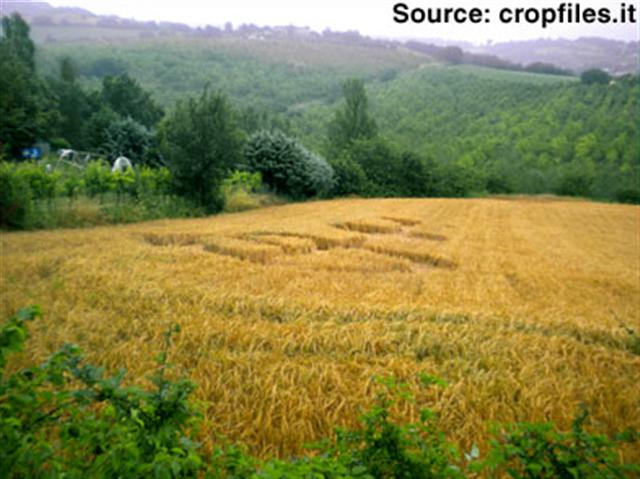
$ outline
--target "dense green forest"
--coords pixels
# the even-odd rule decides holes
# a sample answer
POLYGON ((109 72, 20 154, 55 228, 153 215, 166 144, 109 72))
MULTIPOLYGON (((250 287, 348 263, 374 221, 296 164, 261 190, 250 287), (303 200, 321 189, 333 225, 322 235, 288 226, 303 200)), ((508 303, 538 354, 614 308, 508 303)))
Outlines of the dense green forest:
POLYGON ((341 84, 353 76, 365 80, 372 116, 378 124, 379 132, 399 154, 407 150, 443 168, 449 165, 460 182, 455 188, 425 189, 425 194, 484 193, 556 193, 637 202, 639 162, 639 90, 637 77, 629 75, 605 84, 579 82, 579 78, 492 69, 469 65, 450 65, 423 53, 398 46, 350 43, 337 39, 297 38, 295 42, 279 37, 257 39, 250 36, 146 38, 133 41, 116 38, 105 44, 103 31, 100 38, 89 42, 61 41, 45 44, 39 56, 42 72, 54 71, 57 58, 72 57, 78 68, 82 84, 89 88, 98 88, 103 75, 130 72, 165 108, 181 97, 197 94, 207 83, 228 93, 245 118, 248 131, 276 126, 300 138, 304 144, 329 157, 337 152, 327 144, 327 125, 342 101, 341 84))
MULTIPOLYGON (((456 67, 438 67, 434 66, 406 74, 389 83, 372 85, 370 89, 372 112, 382 131, 399 145, 441 162, 454 163, 469 171, 476 191, 542 193, 551 191, 606 198, 620 191, 637 187, 640 156, 639 131, 639 86, 637 78, 630 77, 607 85, 585 85, 578 81, 560 80, 556 77, 499 71, 466 66, 456 67)), ((297 122, 301 136, 312 145, 318 140, 316 135, 331 112, 332 106, 315 105, 308 108, 297 122)))

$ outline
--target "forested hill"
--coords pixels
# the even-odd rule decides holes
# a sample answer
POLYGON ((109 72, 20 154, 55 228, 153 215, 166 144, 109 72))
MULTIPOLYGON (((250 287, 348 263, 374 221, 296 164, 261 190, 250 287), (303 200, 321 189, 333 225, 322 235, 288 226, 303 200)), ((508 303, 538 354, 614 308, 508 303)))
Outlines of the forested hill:
MULTIPOLYGON (((98 91, 106 77, 128 72, 169 112, 177 100, 200 94, 207 84, 228 94, 239 112, 248 135, 260 129, 277 127, 297 137, 331 161, 337 157, 327 139, 328 125, 342 101, 342 83, 349 78, 363 78, 368 95, 371 113, 382 139, 353 153, 361 164, 374 164, 376 155, 381 164, 416 154, 429 168, 447 166, 439 176, 454 186, 439 189, 437 195, 462 195, 472 192, 495 192, 559 193, 625 200, 640 198, 638 175, 640 168, 638 77, 629 75, 609 81, 608 77, 594 82, 575 77, 493 69, 448 63, 396 42, 369 39, 356 33, 314 32, 293 27, 259 29, 253 26, 193 29, 175 24, 142 23, 94 15, 78 9, 55 9, 30 13, 32 32, 37 42, 38 69, 43 75, 58 76, 61 58, 70 58, 80 74, 79 79, 84 88, 98 91)), ((416 194, 429 194, 433 191, 416 189, 416 194)), ((384 194, 396 194, 392 186, 384 194)))
MULTIPOLYGON (((629 77, 604 85, 586 85, 576 80, 559 77, 510 72, 466 66, 454 67, 433 66, 403 75, 392 82, 371 85, 369 90, 373 114, 383 132, 402 149, 410 149, 441 162, 453 164, 460 168, 470 190, 481 191, 487 187, 495 192, 513 192, 539 193, 566 189, 566 193, 610 197, 614 190, 637 188, 640 159, 640 88, 637 77, 629 77)), ((311 143, 317 138, 315 134, 330 117, 333 107, 316 104, 308 108, 295 123, 303 128, 298 133, 311 143)))
POLYGON ((359 45, 275 38, 261 41, 234 37, 220 38, 199 38, 149 39, 132 42, 124 42, 116 46, 97 43, 61 43, 42 45, 38 56, 42 70, 55 75, 59 59, 66 56, 73 59, 86 84, 97 87, 105 76, 127 72, 136 78, 153 93, 155 99, 167 107, 185 96, 199 93, 207 83, 228 93, 244 107, 266 108, 277 111, 315 100, 331 102, 341 96, 341 81, 355 76, 369 82, 387 82, 404 72, 411 71, 433 62, 430 57, 401 48, 382 48, 359 45))

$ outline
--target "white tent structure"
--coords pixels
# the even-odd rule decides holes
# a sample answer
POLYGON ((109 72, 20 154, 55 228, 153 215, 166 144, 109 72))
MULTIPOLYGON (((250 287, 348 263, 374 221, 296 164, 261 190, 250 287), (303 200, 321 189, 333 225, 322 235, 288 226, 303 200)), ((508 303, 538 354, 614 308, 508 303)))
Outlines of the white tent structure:
POLYGON ((111 170, 113 172, 123 172, 129 169, 133 169, 132 161, 122 155, 115 160, 111 170))

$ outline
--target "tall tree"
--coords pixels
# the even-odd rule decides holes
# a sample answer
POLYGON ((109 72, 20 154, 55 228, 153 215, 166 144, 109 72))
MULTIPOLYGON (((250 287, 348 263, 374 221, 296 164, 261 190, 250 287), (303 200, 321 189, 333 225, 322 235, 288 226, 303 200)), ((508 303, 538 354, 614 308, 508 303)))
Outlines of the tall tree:
POLYGON ((35 47, 33 42, 30 37, 30 30, 29 26, 18 13, 13 13, 11 16, 2 18, 2 23, 1 42, 8 48, 13 51, 19 60, 32 72, 35 70, 35 63, 34 59, 35 51, 35 47))
POLYGON ((34 141, 47 135, 57 114, 56 110, 52 106, 52 95, 38 77, 34 68, 34 47, 29 35, 29 27, 19 15, 15 14, 10 17, 3 17, 0 38, 0 152, 13 156, 18 156, 21 149, 32 145, 34 141))
POLYGON ((59 137, 63 138, 71 144, 74 148, 81 149, 94 146, 87 143, 87 120, 91 113, 91 105, 88 96, 83 90, 76 80, 77 76, 77 71, 75 65, 70 58, 66 57, 60 61, 60 78, 51 82, 52 89, 56 92, 58 101, 57 107, 61 117, 56 129, 59 137))
POLYGON ((206 87, 200 98, 178 103, 174 111, 163 122, 160 129, 160 143, 165 162, 172 173, 177 193, 189 198, 210 212, 218 211, 222 206, 219 190, 220 185, 225 176, 239 161, 242 142, 241 133, 237 125, 235 115, 226 97, 220 92, 211 93, 206 87))
POLYGON ((124 117, 129 116, 135 120, 148 128, 152 127, 164 116, 164 110, 154 102, 150 94, 141 87, 138 82, 125 73, 116 77, 108 76, 103 79, 102 90, 101 96, 104 102, 117 113, 124 117))
POLYGON ((333 120, 329 125, 328 140, 329 138, 329 150, 335 153, 347 148, 353 141, 361 139, 367 139, 375 137, 377 133, 377 126, 375 120, 369 115, 368 108, 368 100, 364 83, 361 79, 351 79, 344 82, 342 88, 345 101, 341 108, 336 110, 333 120))

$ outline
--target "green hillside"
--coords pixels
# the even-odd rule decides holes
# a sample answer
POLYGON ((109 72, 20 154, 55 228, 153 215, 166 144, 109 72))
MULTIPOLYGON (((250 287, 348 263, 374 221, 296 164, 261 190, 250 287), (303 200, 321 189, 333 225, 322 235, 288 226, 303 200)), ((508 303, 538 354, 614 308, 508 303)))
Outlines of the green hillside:
MULTIPOLYGON (((382 142, 349 152, 368 174, 368 165, 377 162, 380 178, 390 175, 383 168, 385 161, 401 172, 401 157, 416 156, 424 171, 443 168, 438 174, 441 182, 458 185, 449 189, 415 188, 413 195, 464 195, 470 192, 511 193, 555 193, 637 201, 640 166, 638 76, 621 77, 612 82, 588 84, 575 77, 529 73, 464 65, 445 64, 424 53, 404 47, 400 42, 367 39, 354 32, 314 32, 300 27, 254 27, 190 29, 184 25, 145 23, 95 16, 86 12, 53 10, 49 17, 32 15, 32 36, 36 40, 38 71, 45 76, 58 77, 60 61, 69 57, 79 72, 79 85, 90 91, 100 92, 104 77, 128 73, 169 113, 178 100, 199 95, 206 85, 226 93, 242 117, 241 126, 248 135, 260 128, 277 126, 298 137, 307 147, 324 155, 331 163, 341 155, 327 138, 328 125, 343 103, 342 84, 349 78, 362 78, 366 87, 370 109, 382 142)), ((394 195, 402 188, 363 190, 394 195)))
POLYGON ((75 34, 68 33, 72 41, 41 44, 39 56, 43 71, 56 72, 57 60, 66 56, 72 58, 88 84, 97 87, 101 76, 126 71, 140 81, 160 103, 169 106, 186 95, 198 94, 207 83, 228 93, 243 106, 265 107, 279 111, 300 103, 316 100, 331 102, 340 97, 340 83, 349 77, 359 77, 369 81, 388 81, 403 72, 410 71, 432 62, 429 57, 401 48, 384 48, 372 46, 341 44, 327 41, 272 39, 251 39, 232 36, 213 38, 173 37, 169 39, 147 39, 132 41, 113 35, 107 43, 97 36, 81 42, 82 34, 75 29, 75 34))
MULTIPOLYGON (((470 67, 441 67, 435 66, 407 73, 390 82, 371 84, 369 90, 373 114, 383 132, 402 148, 414 150, 442 162, 455 163, 480 173, 479 182, 491 180, 504 183, 504 191, 544 192, 558 185, 561 176, 574 173, 594 178, 591 192, 604 197, 623 182, 631 189, 637 177, 640 147, 638 143, 639 108, 638 101, 640 91, 637 81, 625 80, 609 85, 583 85, 578 81, 561 77, 518 73, 470 67)), ((335 106, 315 104, 297 114, 298 134, 319 149, 323 141, 317 133, 329 119, 335 106)))
POLYGON ((306 145, 325 153, 327 125, 341 100, 341 83, 352 76, 365 79, 372 111, 382 133, 401 149, 412 150, 442 163, 454 163, 472 172, 471 188, 483 191, 490 182, 492 191, 540 193, 561 189, 561 181, 578 182, 567 187, 569 192, 611 198, 616 190, 634 188, 634 172, 638 172, 638 81, 623 80, 611 85, 583 85, 577 78, 506 71, 465 65, 444 66, 427 57, 401 48, 354 45, 314 40, 292 42, 286 39, 251 39, 234 36, 215 38, 176 37, 169 39, 124 40, 112 37, 107 41, 78 42, 78 31, 73 41, 41 44, 40 55, 43 70, 54 72, 57 60, 68 55, 77 64, 84 83, 98 89, 102 75, 126 70, 168 108, 179 98, 197 95, 207 83, 228 93, 240 109, 265 110, 286 120, 306 145))

